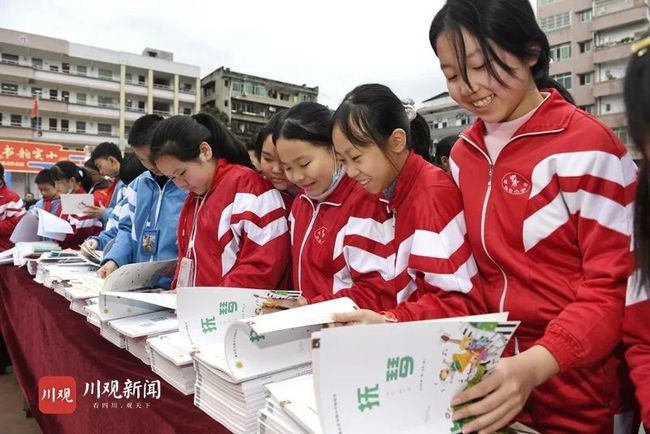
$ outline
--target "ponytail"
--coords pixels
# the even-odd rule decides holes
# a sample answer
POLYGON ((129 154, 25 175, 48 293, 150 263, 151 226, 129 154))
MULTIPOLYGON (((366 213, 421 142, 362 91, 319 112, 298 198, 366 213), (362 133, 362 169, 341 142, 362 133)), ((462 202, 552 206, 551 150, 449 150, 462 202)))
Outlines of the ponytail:
POLYGON ((151 155, 150 159, 154 162, 163 155, 169 155, 181 161, 191 161, 197 159, 200 153, 200 143, 205 142, 209 144, 215 159, 223 158, 230 163, 244 166, 253 169, 253 165, 244 145, 220 122, 209 114, 199 113, 192 116, 174 116, 159 122, 151 134, 151 155))
POLYGON ((432 141, 429 126, 425 119, 418 113, 410 123, 410 135, 409 140, 411 147, 415 153, 419 155, 430 163, 434 163, 434 158, 432 150, 432 141))

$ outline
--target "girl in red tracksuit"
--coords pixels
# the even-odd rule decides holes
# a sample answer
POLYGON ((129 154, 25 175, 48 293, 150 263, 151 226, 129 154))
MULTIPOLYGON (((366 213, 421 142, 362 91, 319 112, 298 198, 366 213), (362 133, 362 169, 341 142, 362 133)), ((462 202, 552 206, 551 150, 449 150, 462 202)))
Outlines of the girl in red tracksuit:
MULTIPOLYGON (((178 236, 179 261, 173 286, 220 286, 267 289, 277 288, 289 263, 290 249, 286 213, 281 196, 271 185, 252 169, 252 164, 244 146, 217 120, 205 113, 192 116, 175 116, 160 122, 151 139, 152 159, 160 171, 174 181, 178 187, 190 191, 179 217, 178 236)), ((156 230, 144 234, 150 244, 156 242, 156 230)))
POLYGON ((405 321, 460 316, 483 313, 485 309, 477 285, 480 281, 466 233, 460 194, 450 177, 441 169, 429 163, 411 150, 410 122, 416 117, 412 106, 405 107, 388 87, 377 84, 366 84, 358 87, 348 93, 334 115, 333 140, 337 155, 345 164, 347 174, 370 193, 382 195, 391 214, 391 225, 395 232, 395 277, 393 283, 400 305, 380 315, 369 311, 359 311, 337 319, 343 322, 354 321, 368 322, 405 321))
POLYGON ((648 219, 650 214, 650 84, 648 78, 650 74, 650 32, 643 37, 632 46, 633 53, 626 71, 624 93, 629 132, 642 158, 640 174, 635 205, 634 228, 635 268, 633 276, 629 281, 624 320, 623 337, 626 347, 626 359, 630 368, 630 374, 636 390, 636 396, 641 408, 641 418, 646 432, 650 432, 650 223, 648 219))
POLYGON ((345 174, 335 156, 331 140, 331 111, 323 105, 311 102, 304 102, 293 107, 281 118, 273 134, 273 139, 288 179, 304 191, 293 202, 291 217, 292 251, 294 288, 302 291, 303 298, 297 303, 283 303, 289 305, 312 303, 343 296, 350 297, 361 307, 380 310, 394 307, 396 303, 396 294, 390 282, 394 274, 393 230, 386 207, 345 174))
MULTIPOLYGON (((100 220, 94 217, 88 215, 78 214, 69 215, 62 212, 62 206, 58 206, 55 215, 69 222, 73 229, 73 233, 66 236, 65 239, 59 242, 62 248, 68 248, 77 249, 88 237, 97 235, 102 229, 102 224, 100 220)), ((88 175, 83 168, 78 167, 72 161, 61 161, 56 163, 51 169, 56 179, 56 187, 59 194, 85 194, 86 190, 82 187, 82 183, 88 175)))
POLYGON ((633 415, 622 413, 623 363, 619 349, 626 285, 628 277, 632 202, 636 176, 636 166, 614 134, 600 121, 567 102, 557 90, 539 89, 548 85, 549 42, 537 22, 529 0, 448 0, 432 21, 429 39, 445 76, 450 96, 463 108, 479 117, 452 148, 450 170, 461 191, 469 239, 484 281, 483 290, 488 312, 508 311, 511 319, 521 321, 511 347, 490 376, 457 397, 451 405, 473 402, 455 412, 454 420, 476 416, 463 427, 464 432, 490 433, 516 419, 544 433, 621 433, 633 415))

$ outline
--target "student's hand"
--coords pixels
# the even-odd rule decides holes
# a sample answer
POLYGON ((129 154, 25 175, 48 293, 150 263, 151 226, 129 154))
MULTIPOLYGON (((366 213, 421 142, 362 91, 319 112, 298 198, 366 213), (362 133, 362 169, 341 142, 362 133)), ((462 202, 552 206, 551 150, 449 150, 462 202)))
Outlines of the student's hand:
POLYGON ((308 303, 307 299, 301 296, 295 300, 284 300, 280 299, 268 298, 264 303, 262 312, 265 314, 271 313, 307 305, 308 303))
POLYGON ((371 310, 362 309, 349 312, 332 314, 333 321, 347 325, 362 324, 374 324, 383 323, 387 322, 384 316, 371 310))
POLYGON ((458 420, 473 416, 477 417, 463 427, 463 433, 468 433, 476 431, 480 434, 492 433, 505 426, 520 412, 527 400, 532 390, 559 372, 559 367, 556 360, 548 350, 542 346, 537 345, 513 357, 501 359, 494 371, 478 384, 461 393, 452 402, 452 407, 476 399, 481 399, 454 412, 453 420, 458 420))
POLYGON ((94 250, 96 249, 98 245, 98 241, 94 239, 86 239, 83 244, 85 248, 92 250, 94 250))
POLYGON ((107 263, 99 269, 97 271, 97 275, 102 278, 106 278, 113 272, 118 268, 118 266, 114 261, 110 260, 107 263))
POLYGON ((106 208, 102 205, 101 204, 97 206, 85 206, 84 210, 84 214, 97 218, 101 218, 106 208))

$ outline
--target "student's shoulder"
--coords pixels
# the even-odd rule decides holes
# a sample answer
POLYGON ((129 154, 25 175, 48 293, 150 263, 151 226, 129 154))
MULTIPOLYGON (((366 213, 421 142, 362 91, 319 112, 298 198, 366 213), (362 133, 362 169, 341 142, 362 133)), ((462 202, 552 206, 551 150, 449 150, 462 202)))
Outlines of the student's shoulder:
POLYGON ((230 184, 235 188, 237 192, 257 194, 257 195, 273 189, 273 187, 269 181, 253 169, 239 165, 230 165, 225 176, 228 184, 230 184))
POLYGON ((580 109, 576 108, 574 113, 563 137, 565 144, 564 146, 578 150, 599 151, 606 152, 620 156, 624 155, 626 151, 625 147, 618 138, 614 132, 599 119, 591 114, 580 109))

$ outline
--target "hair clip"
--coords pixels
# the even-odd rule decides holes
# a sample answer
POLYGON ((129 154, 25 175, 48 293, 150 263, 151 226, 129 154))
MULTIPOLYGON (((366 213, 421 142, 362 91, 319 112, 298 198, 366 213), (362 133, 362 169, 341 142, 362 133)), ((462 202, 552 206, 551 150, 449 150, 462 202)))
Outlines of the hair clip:
POLYGON ((401 100, 407 115, 408 121, 412 121, 416 118, 417 114, 416 110, 415 109, 415 104, 413 99, 409 98, 401 100))
POLYGON ((650 36, 648 36, 631 45, 631 50, 633 54, 635 54, 640 57, 644 55, 648 50, 649 47, 650 49, 650 36))

